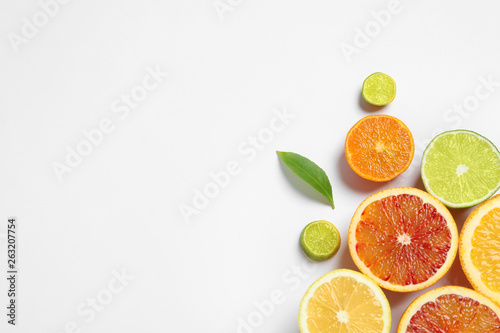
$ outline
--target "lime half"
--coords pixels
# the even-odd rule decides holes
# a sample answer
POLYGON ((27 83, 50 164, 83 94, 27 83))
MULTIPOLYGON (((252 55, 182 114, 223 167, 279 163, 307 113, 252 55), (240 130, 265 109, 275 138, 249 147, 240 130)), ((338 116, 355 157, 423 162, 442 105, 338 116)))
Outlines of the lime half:
POLYGON ((369 103, 373 105, 379 106, 383 106, 388 104, 392 102, 396 95, 396 83, 388 74, 377 72, 372 74, 366 78, 363 84, 362 91, 363 98, 369 103))
POLYGON ((308 224, 302 231, 300 239, 300 244, 305 254, 311 259, 315 261, 323 261, 332 257, 338 250, 340 246, 340 234, 333 224, 324 220, 319 220, 308 224))
POLYGON ((447 206, 453 208, 465 208, 481 203, 493 195, 500 187, 500 153, 493 143, 484 137, 474 132, 466 130, 455 130, 442 133, 435 137, 426 148, 422 157, 421 170, 422 180, 427 191, 435 196, 447 206))

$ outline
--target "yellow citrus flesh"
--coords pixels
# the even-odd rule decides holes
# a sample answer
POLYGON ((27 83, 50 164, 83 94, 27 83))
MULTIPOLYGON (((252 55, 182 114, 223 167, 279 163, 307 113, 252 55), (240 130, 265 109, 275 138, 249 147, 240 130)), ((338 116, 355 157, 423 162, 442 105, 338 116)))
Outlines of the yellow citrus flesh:
POLYGON ((424 289, 438 281, 450 268, 456 255, 458 244, 458 233, 453 217, 445 206, 430 194, 415 188, 403 187, 385 189, 376 193, 367 198, 357 209, 351 221, 348 238, 349 249, 354 262, 358 268, 380 286, 389 290, 400 292, 406 292, 424 289))
POLYGON ((317 333, 332 332, 355 333, 386 333, 390 331, 391 319, 390 306, 382 290, 372 281, 360 273, 345 269, 338 269, 324 275, 314 282, 306 292, 301 302, 299 312, 299 326, 302 333, 317 333))
POLYGON ((434 289, 422 295, 412 302, 403 315, 398 326, 397 333, 428 333, 432 332, 441 333, 449 332, 450 333, 496 333, 500 332, 500 308, 488 298, 477 292, 471 289, 454 286, 449 286, 434 289))
POLYGON ((460 237, 460 259, 462 267, 469 281, 476 290, 490 298, 495 302, 500 305, 500 195, 496 195, 477 207, 472 211, 464 224, 460 237))

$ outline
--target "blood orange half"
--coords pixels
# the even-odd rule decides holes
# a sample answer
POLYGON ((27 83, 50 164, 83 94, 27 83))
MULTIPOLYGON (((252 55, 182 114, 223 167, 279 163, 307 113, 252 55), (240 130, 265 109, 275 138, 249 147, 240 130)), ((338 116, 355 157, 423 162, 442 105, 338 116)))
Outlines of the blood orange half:
POLYGON ((452 216, 446 207, 433 196, 416 188, 400 187, 388 189, 375 193, 362 202, 356 211, 351 221, 348 238, 349 248, 352 258, 359 269, 366 275, 371 278, 380 286, 389 290, 401 292, 406 292, 424 289, 438 281, 449 269, 456 255, 458 243, 458 234, 456 225, 452 216))
POLYGON ((422 295, 412 302, 403 315, 400 321, 398 328, 397 333, 409 333, 430 332, 443 333, 447 332, 466 333, 500 333, 500 308, 490 300, 484 296, 473 290, 461 287, 451 286, 434 289, 422 295))

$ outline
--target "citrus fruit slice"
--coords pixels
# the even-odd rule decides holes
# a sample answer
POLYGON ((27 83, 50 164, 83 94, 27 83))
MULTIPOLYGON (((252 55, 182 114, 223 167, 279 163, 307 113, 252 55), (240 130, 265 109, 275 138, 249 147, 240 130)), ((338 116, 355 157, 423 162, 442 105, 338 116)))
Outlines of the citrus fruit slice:
POLYGON ((424 289, 438 281, 449 269, 456 255, 458 243, 458 234, 456 225, 452 216, 445 206, 435 198, 427 193, 415 188, 399 187, 388 189, 375 193, 362 202, 356 211, 350 223, 348 239, 350 253, 356 266, 366 275, 371 278, 380 286, 392 291, 405 292, 424 289))
POLYGON ((382 290, 372 281, 360 273, 345 269, 338 269, 322 276, 311 285, 306 292, 300 304, 298 321, 301 333, 320 333, 333 332, 356 333, 385 333, 390 331, 391 319, 391 312, 389 304, 382 290))
POLYGON ((455 286, 449 286, 434 289, 422 295, 412 302, 403 315, 398 326, 397 333, 406 333, 429 332, 443 333, 447 332, 462 333, 496 333, 500 332, 500 308, 490 300, 474 290, 455 286))
POLYGON ((472 211, 465 222, 460 235, 459 242, 459 250, 461 265, 467 277, 474 289, 487 296, 500 306, 500 195, 496 195, 483 203, 472 211))
POLYGON ((449 207, 456 208, 469 207, 481 203, 495 193, 500 187, 500 154, 497 148, 489 140, 474 132, 466 130, 455 130, 441 133, 432 140, 424 152, 422 159, 421 170, 422 180, 427 191, 435 196, 449 207))
POLYGON ((327 221, 319 220, 308 224, 303 230, 300 237, 300 245, 305 254, 311 259, 315 261, 323 261, 332 257, 338 250, 340 246, 340 241, 341 241, 339 232, 333 224, 327 221))
POLYGON ((366 179, 380 182, 391 180, 406 170, 409 166, 413 158, 414 152, 414 143, 412 135, 407 126, 397 118, 386 115, 371 115, 363 118, 356 123, 350 130, 347 135, 345 143, 345 150, 346 158, 350 166, 357 174, 366 179))
POLYGON ((369 103, 376 106, 383 106, 388 104, 392 102, 396 95, 396 84, 394 80, 388 75, 380 72, 376 72, 367 77, 363 83, 362 91, 362 95, 365 100, 369 103))

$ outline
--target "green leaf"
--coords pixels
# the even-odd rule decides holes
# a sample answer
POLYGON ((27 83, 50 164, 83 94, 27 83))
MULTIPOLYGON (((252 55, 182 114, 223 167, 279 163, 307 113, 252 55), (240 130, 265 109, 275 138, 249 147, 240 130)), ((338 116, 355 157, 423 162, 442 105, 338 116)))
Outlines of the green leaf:
POLYGON ((320 193, 331 203, 333 208, 336 208, 333 201, 332 186, 325 172, 316 164, 310 160, 298 154, 290 152, 285 152, 277 151, 278 154, 287 167, 291 169, 295 174, 320 193))

